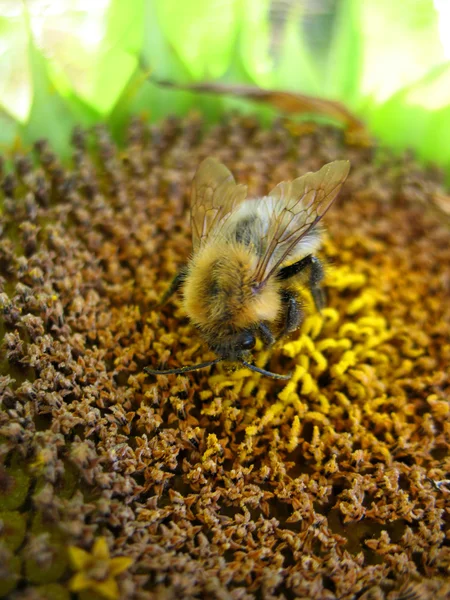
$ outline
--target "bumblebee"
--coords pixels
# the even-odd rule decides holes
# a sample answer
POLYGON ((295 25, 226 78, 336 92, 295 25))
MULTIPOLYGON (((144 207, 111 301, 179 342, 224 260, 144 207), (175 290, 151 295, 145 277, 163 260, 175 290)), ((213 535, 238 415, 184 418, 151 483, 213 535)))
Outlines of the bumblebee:
POLYGON ((323 306, 323 295, 321 287, 324 267, 315 255, 321 243, 321 230, 319 223, 337 196, 349 173, 350 165, 349 161, 333 161, 316 172, 310 172, 292 181, 282 181, 265 197, 248 200, 246 186, 237 184, 229 170, 214 158, 207 158, 200 165, 193 179, 191 198, 191 220, 193 251, 191 259, 179 272, 164 295, 161 304, 165 303, 178 288, 182 290, 184 311, 218 358, 212 361, 161 371, 145 368, 146 373, 153 375, 188 372, 210 366, 222 361, 237 362, 258 373, 280 379, 289 379, 290 375, 275 374, 259 367, 247 361, 258 337, 266 348, 298 328, 303 316, 297 292, 299 279, 309 285, 317 310, 323 306))

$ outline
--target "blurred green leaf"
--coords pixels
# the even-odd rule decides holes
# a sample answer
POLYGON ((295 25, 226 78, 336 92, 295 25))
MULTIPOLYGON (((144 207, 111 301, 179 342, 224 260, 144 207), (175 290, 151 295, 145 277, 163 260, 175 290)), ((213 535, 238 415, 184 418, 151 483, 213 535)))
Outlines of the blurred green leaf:
POLYGON ((165 37, 161 27, 159 25, 155 2, 145 2, 144 19, 144 25, 145 33, 140 54, 141 66, 146 69, 159 78, 174 78, 182 80, 189 78, 189 71, 170 43, 169 39, 165 37))
POLYGON ((445 107, 450 105, 450 62, 445 62, 433 68, 417 81, 405 88, 406 93, 405 100, 412 103, 419 104, 427 108, 434 109, 445 107))
POLYGON ((424 136, 423 142, 420 149, 420 154, 424 159, 431 160, 439 164, 446 169, 448 176, 448 183, 450 183, 450 146, 449 142, 450 136, 450 105, 439 110, 433 111, 429 120, 427 130, 424 136))
POLYGON ((445 63, 436 67, 415 82, 401 89, 381 106, 373 104, 367 116, 370 127, 385 143, 399 150, 407 147, 414 148, 420 158, 433 161, 448 168, 450 157, 450 148, 448 141, 450 134, 450 63, 445 63), (432 106, 443 107, 432 110, 432 106))
MULTIPOLYGON (((30 78, 30 72, 27 51, 28 38, 26 26, 23 17, 9 18, 0 16, 0 107, 4 108, 6 112, 21 122, 26 122, 30 109, 32 92, 30 78)), ((6 137, 0 131, 0 138, 6 137)))
POLYGON ((180 2, 176 0, 155 0, 160 27, 170 46, 174 48, 186 68, 193 77, 199 79, 220 77, 226 70, 230 60, 231 51, 235 42, 238 2, 243 0, 191 0, 187 2, 180 2))
POLYGON ((425 134, 431 118, 431 112, 420 106, 407 105, 400 100, 401 96, 400 94, 390 99, 377 110, 373 114, 370 119, 370 130, 385 144, 391 146, 395 149, 399 150, 405 148, 419 148, 425 134))
POLYGON ((138 57, 142 46, 144 35, 144 22, 145 8, 143 0, 129 0, 125 2, 121 0, 111 0, 106 16, 106 31, 95 60, 90 98, 92 106, 102 114, 107 115, 121 96, 127 83, 132 77, 138 66, 138 57))
POLYGON ((251 82, 263 87, 272 85, 273 77, 273 61, 270 55, 270 33, 268 20, 269 16, 270 3, 269 0, 240 0, 238 17, 239 21, 239 50, 243 67, 250 77, 251 82))
POLYGON ((54 62, 48 60, 43 56, 47 73, 50 84, 49 84, 53 94, 61 97, 75 120, 81 125, 85 127, 89 127, 97 122, 101 119, 100 113, 89 103, 80 96, 72 86, 70 81, 62 71, 58 69, 54 62))
POLYGON ((448 169, 450 165, 450 146, 448 142, 450 138, 450 61, 433 69, 425 76, 408 89, 404 102, 411 105, 418 105, 423 107, 429 115, 426 129, 417 149, 420 156, 428 160, 433 160, 448 169))
POLYGON ((444 60, 444 50, 439 36, 438 17, 433 0, 411 0, 407 4, 390 0, 366 0, 359 3, 361 33, 364 41, 362 58, 364 67, 359 93, 363 95, 372 93, 378 102, 383 101, 400 89, 426 74, 431 68, 444 60))
POLYGON ((362 49, 363 43, 360 25, 360 12, 361 2, 357 0, 343 0, 337 3, 337 11, 334 22, 332 39, 330 44, 323 91, 327 97, 339 100, 345 101, 350 108, 355 104, 360 94, 360 79, 362 67, 362 49))
POLYGON ((45 59, 39 49, 35 46, 32 36, 30 35, 28 48, 33 90, 33 100, 27 124, 21 129, 24 140, 30 144, 44 135, 50 142, 55 152, 64 157, 69 154, 69 144, 71 132, 74 126, 80 119, 74 116, 67 103, 56 91, 48 75, 45 59))
POLYGON ((139 61, 134 57, 118 48, 106 47, 98 57, 92 89, 91 102, 92 107, 102 114, 107 115, 113 107, 122 93, 125 85, 136 69, 139 61))
POLYGON ((106 33, 105 37, 111 47, 119 48, 124 52, 128 53, 134 56, 138 56, 142 47, 144 36, 146 4, 145 0, 128 0, 125 2, 122 0, 111 0, 108 9, 106 19, 106 33))
POLYGON ((155 121, 159 120, 168 114, 184 115, 192 106, 194 101, 192 94, 185 92, 174 92, 161 88, 150 81, 149 76, 154 75, 162 79, 173 76, 176 80, 183 80, 189 77, 188 71, 169 44, 158 25, 155 2, 144 2, 143 7, 143 23, 145 34, 139 56, 139 62, 131 75, 117 100, 108 120, 115 138, 119 140, 123 139, 125 127, 129 122, 133 115, 145 115, 148 120, 155 121))
POLYGON ((0 149, 2 152, 10 147, 14 142, 19 131, 19 126, 17 122, 9 115, 2 109, 0 107, 0 149))
POLYGON ((316 64, 306 44, 300 27, 301 19, 301 14, 299 10, 295 10, 289 14, 281 43, 281 52, 279 61, 275 73, 275 86, 278 88, 293 91, 301 91, 306 94, 315 95, 319 94, 321 90, 321 85, 316 68, 316 64))
MULTIPOLYGON (((167 114, 164 110, 162 99, 159 95, 154 85, 149 82, 147 72, 142 69, 137 67, 121 94, 109 116, 107 121, 114 137, 118 142, 124 142, 126 128, 133 116, 139 115, 146 121, 150 121, 157 120, 167 114)), ((179 114, 185 110, 182 107, 178 106, 174 113, 179 114)), ((166 104, 167 107, 171 99, 166 104)), ((175 104, 177 100, 175 97, 175 104)))

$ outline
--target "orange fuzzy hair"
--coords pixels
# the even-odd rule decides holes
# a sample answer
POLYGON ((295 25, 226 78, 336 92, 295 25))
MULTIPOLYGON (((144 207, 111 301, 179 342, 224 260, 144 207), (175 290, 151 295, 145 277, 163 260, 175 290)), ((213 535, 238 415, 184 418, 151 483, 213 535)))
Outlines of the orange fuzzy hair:
POLYGON ((256 291, 253 276, 257 259, 247 247, 241 244, 218 244, 204 247, 191 261, 184 287, 184 308, 193 323, 207 332, 216 335, 225 332, 238 331, 258 322, 276 320, 281 308, 281 301, 279 292, 281 284, 274 278, 267 282, 263 289, 256 291))

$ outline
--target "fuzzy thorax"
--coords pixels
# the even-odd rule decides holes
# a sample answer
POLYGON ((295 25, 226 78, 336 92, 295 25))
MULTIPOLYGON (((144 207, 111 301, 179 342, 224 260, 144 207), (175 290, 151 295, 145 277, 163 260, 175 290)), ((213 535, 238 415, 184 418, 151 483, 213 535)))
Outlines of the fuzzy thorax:
POLYGON ((205 331, 218 334, 242 330, 262 321, 272 321, 276 319, 281 309, 280 284, 274 277, 262 287, 258 288, 254 279, 257 257, 248 247, 241 244, 217 244, 204 247, 195 255, 190 264, 183 291, 185 311, 193 323, 205 331))

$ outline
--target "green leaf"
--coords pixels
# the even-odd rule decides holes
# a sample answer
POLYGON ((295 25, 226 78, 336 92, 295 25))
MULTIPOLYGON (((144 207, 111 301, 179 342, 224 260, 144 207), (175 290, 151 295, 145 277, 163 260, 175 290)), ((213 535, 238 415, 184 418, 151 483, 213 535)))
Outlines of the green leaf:
POLYGON ((327 97, 345 101, 347 105, 355 105, 360 91, 360 76, 362 68, 362 38, 360 22, 360 10, 361 2, 357 0, 343 0, 337 4, 337 12, 334 20, 333 33, 328 53, 328 58, 325 77, 324 92, 327 97))
POLYGON ((111 110, 123 91, 124 87, 136 69, 138 63, 137 59, 119 48, 105 47, 97 58, 97 62, 94 75, 90 102, 93 108, 94 108, 104 115, 108 114, 111 110))
POLYGON ((154 90, 154 86, 149 85, 147 72, 138 66, 127 83, 109 116, 107 121, 112 132, 113 137, 119 142, 124 143, 126 129, 133 116, 138 115, 149 121, 154 115, 155 103, 157 97, 154 90))
POLYGON ((51 61, 47 61, 44 56, 45 65, 50 83, 53 88, 53 93, 61 97, 72 114, 74 119, 81 125, 85 127, 89 127, 98 122, 101 118, 100 113, 91 106, 82 96, 78 95, 76 91, 72 86, 70 81, 65 73, 59 69, 57 65, 51 61))
POLYGON ((170 45, 176 52, 192 77, 200 79, 207 79, 219 77, 227 70, 236 34, 238 0, 191 0, 187 2, 180 2, 176 0, 156 0, 157 17, 162 32, 170 45))
POLYGON ((164 34, 158 20, 158 16, 156 9, 155 2, 145 2, 144 19, 144 25, 145 33, 140 56, 141 67, 148 70, 158 78, 162 79, 166 78, 182 81, 190 77, 188 69, 170 44, 169 40, 164 34))
POLYGON ((269 16, 270 4, 269 0, 240 0, 239 5, 239 13, 238 17, 239 31, 239 50, 243 67, 250 77, 252 82, 262 87, 268 87, 272 85, 273 77, 273 61, 270 55, 270 39, 269 16))
POLYGON ((300 26, 302 16, 300 10, 291 11, 288 16, 281 44, 281 50, 279 62, 276 68, 275 77, 275 86, 278 88, 293 91, 301 91, 306 94, 316 95, 320 93, 321 89, 321 84, 314 59, 306 44, 303 30, 300 26))
POLYGON ((421 144, 419 150, 419 155, 424 159, 428 161, 432 161, 444 168, 447 173, 447 183, 450 184, 450 146, 448 142, 450 138, 450 105, 443 108, 432 112, 421 144))
POLYGON ((34 43, 30 34, 28 48, 32 82, 33 86, 33 100, 27 124, 22 129, 22 134, 25 141, 31 143, 43 136, 47 138, 55 151, 63 157, 69 155, 69 142, 72 129, 77 122, 67 103, 58 94, 48 75, 45 59, 34 43))
POLYGON ((406 148, 416 148, 420 147, 421 142, 429 124, 431 117, 431 112, 420 106, 405 105, 397 96, 384 103, 371 117, 369 121, 370 129, 384 143, 398 150, 406 148))
POLYGON ((421 105, 432 110, 450 105, 450 62, 445 62, 434 67, 421 78, 411 85, 404 88, 405 94, 405 102, 421 105))
POLYGON ((448 142, 450 131, 450 62, 436 67, 415 82, 401 89, 380 107, 373 105, 367 116, 370 127, 384 142, 398 149, 409 147, 413 148, 421 158, 434 161, 446 167, 450 158, 450 149, 448 142))
POLYGON ((89 97, 90 104, 103 115, 108 114, 122 95, 126 86, 136 71, 138 64, 138 57, 142 47, 144 36, 144 27, 145 5, 144 0, 111 0, 106 16, 106 31, 94 59, 89 97))
POLYGON ((140 53, 139 64, 135 69, 122 91, 108 120, 116 139, 123 140, 125 129, 133 115, 144 116, 146 120, 155 122, 170 114, 183 115, 195 104, 196 100, 193 94, 187 92, 164 89, 150 81, 149 76, 153 75, 157 78, 163 79, 168 78, 177 81, 183 81, 190 77, 188 70, 169 43, 163 33, 158 21, 155 2, 144 2, 143 19, 145 34, 140 53))
POLYGON ((434 66, 445 60, 444 50, 440 39, 438 23, 438 15, 435 9, 433 0, 412 0, 405 10, 405 3, 388 0, 366 0, 359 3, 361 29, 364 41, 363 54, 363 73, 360 88, 360 95, 371 94, 380 102, 384 100, 400 89, 423 76, 434 66))
POLYGON ((9 115, 2 109, 0 107, 0 151, 7 149, 13 145, 19 131, 19 124, 9 115))
POLYGON ((106 20, 106 33, 105 38, 110 47, 119 48, 123 51, 137 57, 141 50, 144 38, 144 34, 146 3, 144 0, 128 0, 125 2, 122 0, 110 0, 110 4, 108 8, 106 20))
MULTIPOLYGON (((32 92, 30 78, 30 71, 27 52, 28 37, 24 19, 16 18, 0 17, 0 106, 10 115, 21 122, 26 122, 32 101, 32 92)), ((2 137, 3 131, 0 135, 2 137)))

